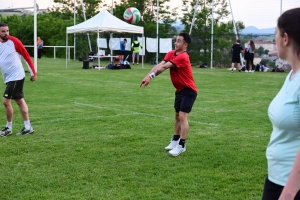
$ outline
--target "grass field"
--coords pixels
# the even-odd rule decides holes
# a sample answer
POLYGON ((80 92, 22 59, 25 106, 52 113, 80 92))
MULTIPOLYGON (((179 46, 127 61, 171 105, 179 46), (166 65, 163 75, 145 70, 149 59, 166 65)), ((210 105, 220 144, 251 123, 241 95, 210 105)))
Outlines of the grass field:
MULTIPOLYGON (((134 65, 131 70, 83 70, 81 61, 70 61, 67 70, 63 59, 42 58, 38 63, 38 81, 31 83, 27 72, 25 83, 25 99, 29 107, 31 122, 35 131, 34 135, 18 136, 14 135, 24 126, 17 105, 13 103, 15 110, 12 136, 0 138, 0 168, 0 200, 55 199, 73 199, 80 200, 91 199, 116 200, 147 199, 230 200, 260 199, 267 170, 265 151, 272 129, 267 114, 268 105, 280 89, 287 73, 258 72, 254 73, 231 73, 225 69, 214 70, 194 68, 194 76, 198 89, 198 97, 189 116, 190 126, 186 152, 175 158, 168 155, 164 148, 168 143, 173 134, 174 110, 173 111, 174 90, 167 71, 154 79, 147 88, 139 88, 140 82, 152 66, 146 64, 144 68, 134 65)), ((3 106, 0 106, 1 122, 4 126, 6 122, 3 106)), ((0 91, 4 91, 5 84, 0 84, 0 91)))

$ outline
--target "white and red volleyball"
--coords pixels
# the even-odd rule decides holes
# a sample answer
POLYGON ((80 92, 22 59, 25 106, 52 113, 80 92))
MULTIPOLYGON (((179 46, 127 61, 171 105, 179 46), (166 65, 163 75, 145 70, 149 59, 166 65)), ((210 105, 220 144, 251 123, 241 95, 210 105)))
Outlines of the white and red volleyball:
POLYGON ((129 23, 134 24, 138 23, 139 22, 141 17, 140 12, 137 8, 131 7, 129 8, 127 8, 124 13, 123 16, 124 20, 129 23))

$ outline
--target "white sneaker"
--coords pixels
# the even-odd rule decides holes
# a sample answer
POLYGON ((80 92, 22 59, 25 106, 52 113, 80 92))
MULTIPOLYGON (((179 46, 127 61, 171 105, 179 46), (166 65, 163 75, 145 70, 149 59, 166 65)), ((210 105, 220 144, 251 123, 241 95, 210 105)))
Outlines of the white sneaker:
POLYGON ((246 73, 248 73, 248 70, 245 70, 246 73))
POLYGON ((177 146, 170 151, 169 152, 170 155, 175 157, 176 156, 177 156, 182 153, 186 151, 186 147, 181 147, 183 146, 178 144, 177 146))
POLYGON ((256 70, 252 70, 252 73, 256 72, 254 71, 256 70))
POLYGON ((165 150, 171 150, 175 148, 179 143, 179 140, 181 139, 176 140, 178 141, 172 140, 172 137, 170 143, 166 148, 165 146, 165 150))

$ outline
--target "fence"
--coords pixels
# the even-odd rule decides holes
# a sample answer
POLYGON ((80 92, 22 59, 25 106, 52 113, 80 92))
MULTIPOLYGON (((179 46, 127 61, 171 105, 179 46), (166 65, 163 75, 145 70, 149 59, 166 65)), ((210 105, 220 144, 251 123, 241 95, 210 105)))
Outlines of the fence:
MULTIPOLYGON (((53 54, 55 60, 56 58, 56 48, 68 48, 68 55, 69 55, 68 59, 70 60, 70 49, 75 47, 73 46, 67 46, 69 47, 65 46, 43 46, 43 48, 53 48, 54 49, 54 53, 53 54)), ((23 45, 26 47, 32 47, 33 49, 34 45, 23 45)))

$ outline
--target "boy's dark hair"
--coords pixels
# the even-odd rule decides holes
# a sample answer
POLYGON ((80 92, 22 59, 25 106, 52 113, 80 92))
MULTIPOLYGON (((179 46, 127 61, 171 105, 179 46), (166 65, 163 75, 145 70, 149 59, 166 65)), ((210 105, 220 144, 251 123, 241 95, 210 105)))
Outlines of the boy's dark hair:
POLYGON ((235 40, 238 42, 236 43, 240 43, 240 40, 239 39, 235 40))
POLYGON ((127 39, 125 37, 124 40, 125 41, 127 42, 127 39))
POLYGON ((185 42, 189 45, 191 42, 191 38, 189 34, 185 33, 180 33, 179 36, 182 36, 185 42))
POLYGON ((0 22, 0 27, 7 27, 9 26, 5 23, 0 22))
POLYGON ((278 19, 277 26, 279 30, 281 36, 283 36, 285 32, 290 38, 291 38, 294 44, 295 50, 298 56, 299 59, 300 57, 300 36, 299 38, 300 32, 300 25, 299 27, 300 21, 300 8, 295 8, 285 11, 278 19))

